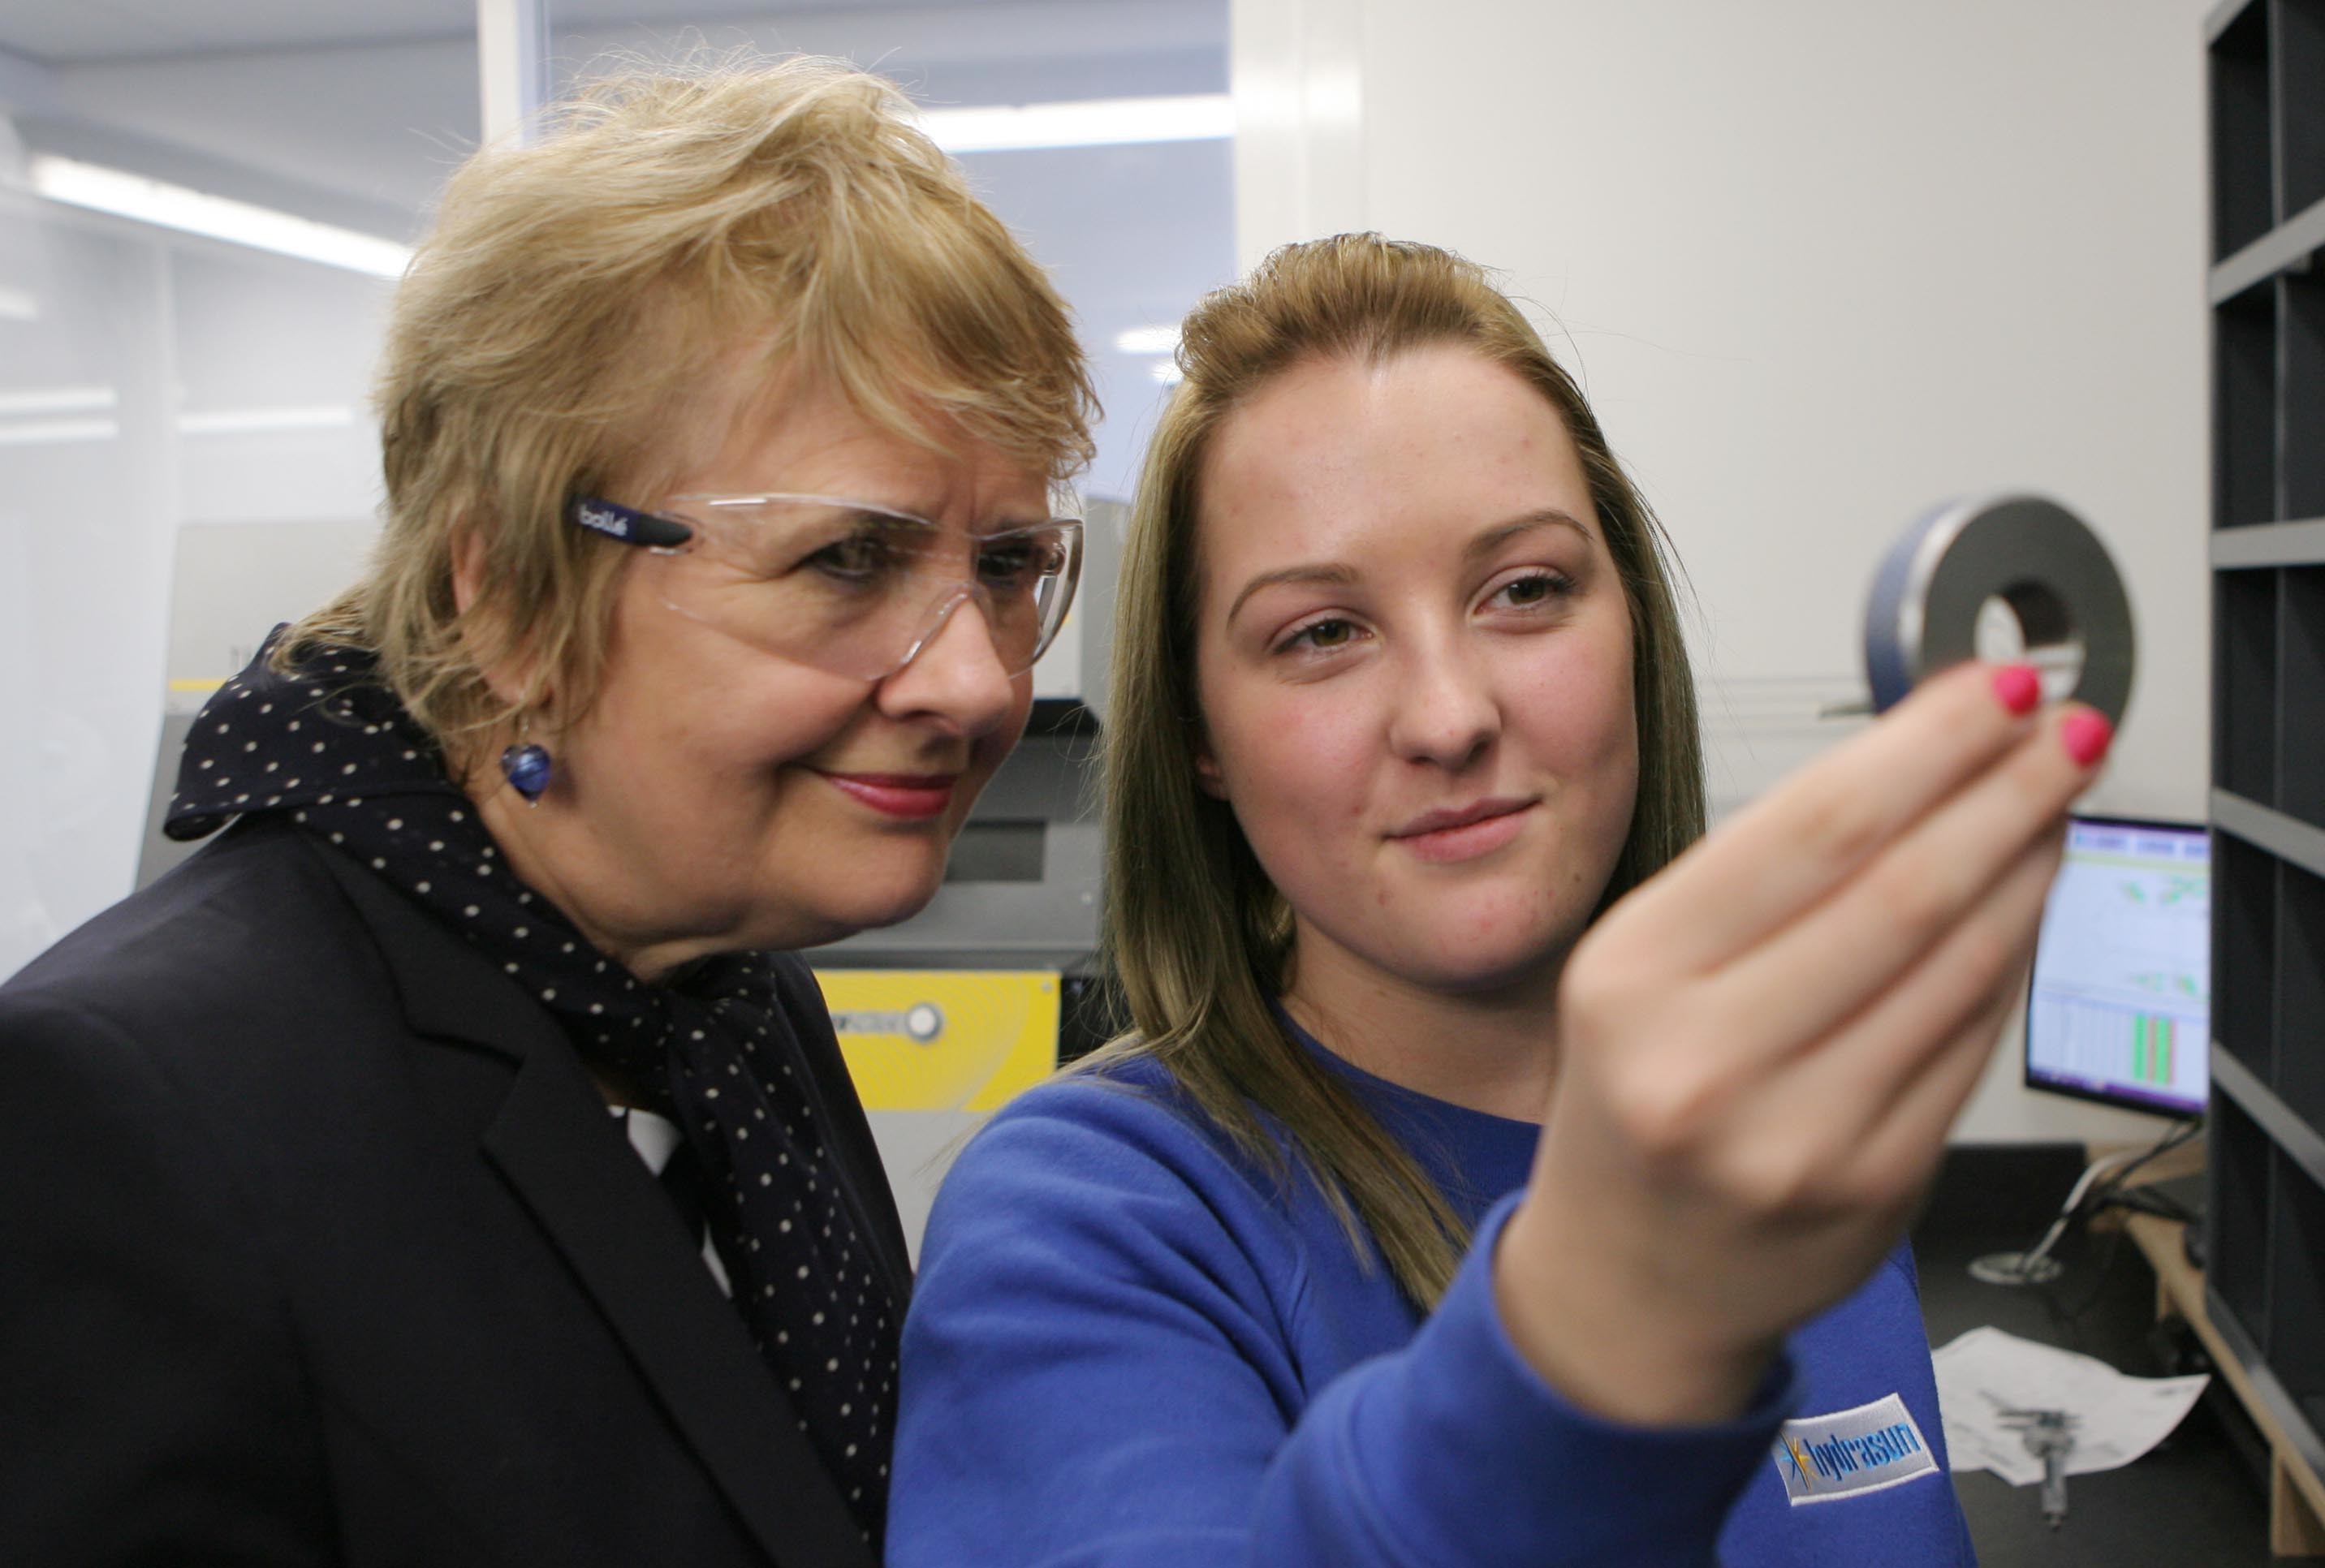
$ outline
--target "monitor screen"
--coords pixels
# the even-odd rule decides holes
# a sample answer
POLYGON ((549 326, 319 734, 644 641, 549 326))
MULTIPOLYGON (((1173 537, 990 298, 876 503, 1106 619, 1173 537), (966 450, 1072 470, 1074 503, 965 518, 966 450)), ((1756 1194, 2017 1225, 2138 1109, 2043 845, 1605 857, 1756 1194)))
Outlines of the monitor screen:
POLYGON ((2080 816, 2070 823, 2064 860, 2047 902, 2039 934, 2026 1018, 2024 1082, 2030 1085, 2161 1114, 2197 1115, 2206 1107, 2210 943, 2209 837, 2203 826, 2080 816))

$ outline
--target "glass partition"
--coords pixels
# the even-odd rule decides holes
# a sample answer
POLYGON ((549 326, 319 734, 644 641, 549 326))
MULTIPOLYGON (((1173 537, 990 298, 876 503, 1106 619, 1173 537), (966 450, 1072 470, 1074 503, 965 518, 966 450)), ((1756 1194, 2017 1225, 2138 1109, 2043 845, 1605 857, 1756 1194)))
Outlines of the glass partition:
POLYGON ((473 0, 367 7, 332 4, 244 10, 128 0, 101 7, 17 7, 0 16, 0 650, 14 678, 0 687, 0 978, 134 885, 156 799, 165 796, 184 719, 278 622, 313 608, 352 576, 375 530, 379 455, 368 397, 384 300, 445 172, 477 140, 478 112, 473 0))

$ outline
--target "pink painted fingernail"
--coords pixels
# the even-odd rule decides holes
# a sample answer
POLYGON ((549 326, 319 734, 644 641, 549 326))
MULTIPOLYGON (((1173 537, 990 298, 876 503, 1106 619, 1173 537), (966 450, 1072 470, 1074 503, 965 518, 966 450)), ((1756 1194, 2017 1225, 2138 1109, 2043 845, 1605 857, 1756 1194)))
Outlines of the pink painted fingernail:
POLYGON ((2033 711, 2041 698, 2041 683, 2036 671, 2027 664, 2012 664, 1997 670, 1993 678, 1993 688, 2003 705, 2014 715, 2023 715, 2033 711))
POLYGON ((2061 733, 2066 750, 2078 765, 2088 768, 2095 764, 2108 750, 2113 735, 2112 724, 2098 713, 2086 709, 2080 709, 2067 715, 2061 724, 2061 733))

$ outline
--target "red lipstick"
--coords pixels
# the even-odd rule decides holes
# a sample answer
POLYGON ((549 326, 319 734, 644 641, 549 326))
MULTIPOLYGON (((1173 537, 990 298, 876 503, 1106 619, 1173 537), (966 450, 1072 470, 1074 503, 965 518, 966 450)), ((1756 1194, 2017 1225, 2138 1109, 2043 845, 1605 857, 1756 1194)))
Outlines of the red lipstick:
POLYGON ((883 814, 905 820, 923 820, 939 816, 948 807, 959 774, 824 773, 820 774, 845 794, 883 814))

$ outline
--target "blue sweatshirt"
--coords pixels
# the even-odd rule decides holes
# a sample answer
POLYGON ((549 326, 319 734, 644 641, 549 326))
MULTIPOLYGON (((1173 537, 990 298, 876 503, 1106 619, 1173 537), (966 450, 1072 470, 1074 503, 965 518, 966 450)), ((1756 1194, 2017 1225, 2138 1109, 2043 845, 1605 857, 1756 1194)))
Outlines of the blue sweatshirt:
POLYGON ((1368 1245, 1361 1257, 1311 1180, 1257 1170, 1148 1061, 1051 1082, 1018 1098, 964 1151, 937 1199, 905 1333, 887 1561, 891 1568, 1081 1564, 1121 1568, 1339 1568, 1572 1564, 1971 1564, 1976 1559, 1947 1473, 1932 1374, 1909 1254, 1901 1249, 1854 1296, 1800 1331, 1744 1416, 1709 1428, 1639 1429, 1607 1423, 1568 1404, 1517 1355, 1496 1312, 1489 1268, 1494 1244, 1530 1168, 1539 1129, 1440 1102, 1364 1075, 1326 1054, 1477 1229, 1477 1241, 1440 1307, 1422 1321, 1368 1245))

